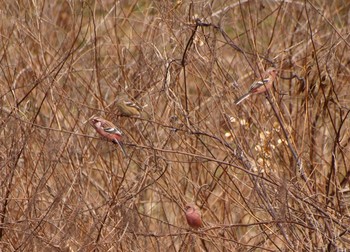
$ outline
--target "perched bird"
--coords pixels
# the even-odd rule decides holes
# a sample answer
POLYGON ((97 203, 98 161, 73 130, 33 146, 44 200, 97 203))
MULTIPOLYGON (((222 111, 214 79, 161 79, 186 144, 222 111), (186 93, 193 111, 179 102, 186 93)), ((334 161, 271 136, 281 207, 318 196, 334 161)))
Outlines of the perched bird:
POLYGON ((127 155, 123 146, 122 140, 123 136, 123 132, 119 129, 112 123, 109 121, 99 117, 95 116, 94 116, 89 119, 89 121, 92 126, 96 131, 98 133, 102 136, 106 138, 114 143, 119 145, 121 148, 124 155, 127 156, 127 155))
POLYGON ((252 84, 249 89, 248 92, 236 100, 235 102, 236 106, 249 97, 253 94, 257 94, 266 92, 269 88, 271 88, 277 74, 277 70, 272 67, 267 69, 263 74, 262 72, 261 78, 253 83, 252 84))
POLYGON ((201 213, 198 207, 193 203, 187 203, 185 207, 185 213, 187 222, 189 226, 195 229, 197 229, 201 227, 202 225, 201 213))
POLYGON ((115 100, 115 104, 118 109, 119 110, 121 115, 126 116, 133 116, 140 117, 142 112, 143 108, 130 100, 126 94, 122 94, 115 100))

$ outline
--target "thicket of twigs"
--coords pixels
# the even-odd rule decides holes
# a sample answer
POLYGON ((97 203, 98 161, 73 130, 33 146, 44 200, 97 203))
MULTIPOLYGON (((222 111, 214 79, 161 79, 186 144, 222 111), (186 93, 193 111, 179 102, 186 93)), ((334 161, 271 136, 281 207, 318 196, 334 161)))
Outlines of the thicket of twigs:
POLYGON ((168 251, 274 251, 278 250, 301 251, 342 249, 350 246, 349 223, 349 124, 350 94, 349 77, 350 47, 349 43, 350 3, 346 1, 276 1, 190 1, 4 1, 1 6, 0 40, 1 64, 0 82, 1 106, 0 156, 1 166, 0 245, 3 251, 23 250, 44 251, 168 251), (124 131, 126 147, 129 157, 125 158, 118 147, 100 138, 87 121, 93 115, 99 115, 112 121, 124 131), (279 69, 279 76, 270 93, 253 96, 236 107, 234 100, 245 92, 259 73, 271 65, 279 69), (127 94, 131 100, 144 107, 142 118, 121 116, 114 103, 119 94, 127 94), (188 202, 194 202, 201 208, 204 225, 200 230, 191 230, 186 223, 183 207, 188 202))

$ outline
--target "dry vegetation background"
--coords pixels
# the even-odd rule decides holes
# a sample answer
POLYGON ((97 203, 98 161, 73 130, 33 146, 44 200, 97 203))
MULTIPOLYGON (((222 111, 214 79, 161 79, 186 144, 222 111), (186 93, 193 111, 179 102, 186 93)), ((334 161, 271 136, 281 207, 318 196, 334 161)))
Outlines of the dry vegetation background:
POLYGON ((349 48, 350 2, 345 0, 284 1, 274 0, 248 1, 166 1, 160 0, 138 1, 8 1, 1 2, 0 12, 1 54, 0 93, 1 97, 0 124, 1 197, 0 202, 0 245, 3 251, 222 251, 312 251, 316 249, 332 250, 350 247, 349 220, 350 196, 349 192, 350 170, 349 166, 350 52, 349 48), (129 158, 124 158, 118 147, 101 139, 86 121, 93 115, 100 115, 112 121, 124 131, 129 158), (269 94, 252 97, 238 106, 232 102, 244 92, 263 69, 272 65, 279 69, 280 74, 269 94), (142 118, 121 116, 113 102, 122 93, 126 93, 130 99, 145 107, 142 118), (183 208, 186 203, 193 201, 200 207, 205 225, 200 230, 191 230, 186 223, 183 208))

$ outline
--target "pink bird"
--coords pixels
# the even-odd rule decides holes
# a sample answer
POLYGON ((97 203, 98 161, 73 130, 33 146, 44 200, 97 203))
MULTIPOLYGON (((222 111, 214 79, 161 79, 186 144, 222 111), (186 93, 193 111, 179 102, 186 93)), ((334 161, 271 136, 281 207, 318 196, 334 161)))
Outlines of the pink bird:
POLYGON ((92 126, 96 131, 98 133, 102 136, 116 144, 118 144, 121 148, 124 155, 127 156, 127 155, 123 146, 122 140, 123 136, 123 132, 119 129, 111 122, 102 118, 95 116, 93 116, 93 117, 89 119, 89 121, 92 126))
POLYGON ((195 229, 197 229, 201 227, 202 225, 201 213, 198 207, 193 203, 187 203, 185 207, 185 213, 187 222, 189 226, 195 229))
POLYGON ((266 92, 267 90, 271 88, 277 74, 277 70, 275 68, 271 67, 272 68, 268 68, 264 73, 263 72, 260 79, 252 83, 247 93, 242 96, 235 101, 236 106, 249 97, 253 94, 257 94, 266 92))

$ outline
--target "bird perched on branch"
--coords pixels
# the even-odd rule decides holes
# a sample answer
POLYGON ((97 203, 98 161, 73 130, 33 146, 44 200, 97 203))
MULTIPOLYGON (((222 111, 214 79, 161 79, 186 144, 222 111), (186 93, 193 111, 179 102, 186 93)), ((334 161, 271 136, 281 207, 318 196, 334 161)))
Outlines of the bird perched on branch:
POLYGON ((143 109, 144 108, 131 101, 127 95, 125 94, 120 94, 115 101, 115 104, 119 111, 121 115, 126 116, 133 116, 140 117, 143 109))
POLYGON ((257 94, 266 92, 267 90, 271 88, 274 81, 277 75, 277 71, 275 68, 271 67, 272 68, 268 68, 265 72, 261 74, 261 78, 252 83, 247 93, 242 96, 235 101, 236 106, 249 97, 253 94, 257 94))
POLYGON ((185 214, 188 225, 193 228, 196 229, 200 228, 202 225, 201 213, 199 209, 195 204, 196 203, 187 203, 185 207, 185 214))
POLYGON ((114 142, 112 143, 118 144, 121 148, 124 155, 127 156, 127 155, 123 146, 123 141, 122 143, 123 136, 123 132, 119 129, 111 122, 102 118, 96 116, 92 116, 89 120, 90 123, 97 133, 104 137, 108 140, 114 142))

